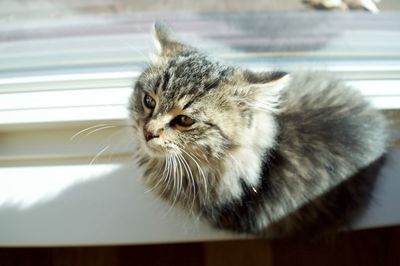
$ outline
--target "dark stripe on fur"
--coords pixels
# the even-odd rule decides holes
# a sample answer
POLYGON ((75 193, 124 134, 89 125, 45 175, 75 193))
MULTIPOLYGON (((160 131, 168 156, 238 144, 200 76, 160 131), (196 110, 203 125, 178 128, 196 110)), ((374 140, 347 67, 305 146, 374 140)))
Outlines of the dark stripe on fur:
POLYGON ((163 76, 163 83, 161 88, 164 92, 165 91, 167 90, 170 78, 170 75, 168 71, 166 71, 163 76))
MULTIPOLYGON (((270 236, 297 236, 318 237, 314 233, 330 233, 350 225, 366 208, 372 197, 372 192, 380 170, 387 157, 383 156, 334 188, 318 198, 308 203, 295 212, 277 222, 272 223, 270 227, 261 229, 266 233, 271 232, 270 236)), ((281 157, 279 153, 274 150, 268 157, 263 168, 263 174, 260 185, 254 188, 254 189, 241 180, 241 184, 243 193, 241 198, 213 209, 211 213, 206 214, 217 228, 234 231, 240 233, 261 234, 259 227, 258 229, 257 220, 261 213, 268 214, 263 209, 263 205, 267 199, 271 200, 278 197, 269 185, 268 178, 270 169, 277 167, 285 163, 285 159, 281 157)))

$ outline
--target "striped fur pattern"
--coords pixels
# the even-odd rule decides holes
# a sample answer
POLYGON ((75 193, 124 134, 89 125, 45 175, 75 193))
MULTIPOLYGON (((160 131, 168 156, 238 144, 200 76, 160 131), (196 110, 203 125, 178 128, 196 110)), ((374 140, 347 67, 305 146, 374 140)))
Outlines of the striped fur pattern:
POLYGON ((209 221, 214 226, 236 232, 272 236, 317 233, 342 227, 355 218, 368 202, 387 144, 386 122, 381 113, 376 110, 355 90, 324 73, 294 73, 289 75, 282 72, 257 73, 224 64, 183 43, 164 25, 156 23, 154 29, 155 41, 158 51, 153 63, 138 77, 130 103, 131 116, 134 122, 134 131, 139 142, 138 163, 144 170, 143 180, 151 190, 165 200, 209 221), (176 122, 182 115, 194 123, 184 127, 176 122), (154 102, 154 108, 147 108, 145 100, 149 95, 154 102))

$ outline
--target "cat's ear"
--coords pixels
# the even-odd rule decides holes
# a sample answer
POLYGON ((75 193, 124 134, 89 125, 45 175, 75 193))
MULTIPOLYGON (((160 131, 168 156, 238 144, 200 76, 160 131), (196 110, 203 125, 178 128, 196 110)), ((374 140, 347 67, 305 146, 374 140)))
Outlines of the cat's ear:
POLYGON ((172 56, 185 48, 185 46, 179 39, 172 30, 172 29, 163 23, 159 22, 155 22, 153 26, 153 30, 154 44, 156 48, 157 55, 159 56, 163 56, 167 57, 172 56))
POLYGON ((282 89, 287 86, 291 79, 289 74, 284 72, 254 72, 246 70, 241 73, 241 79, 244 80, 246 85, 240 87, 240 91, 236 91, 241 95, 241 102, 247 106, 256 109, 261 110, 276 111, 278 107, 281 93, 282 89))
POLYGON ((268 90, 273 90, 276 92, 278 92, 288 84, 290 80, 290 76, 288 73, 279 71, 271 72, 253 72, 247 70, 243 72, 243 76, 246 81, 250 84, 268 90))

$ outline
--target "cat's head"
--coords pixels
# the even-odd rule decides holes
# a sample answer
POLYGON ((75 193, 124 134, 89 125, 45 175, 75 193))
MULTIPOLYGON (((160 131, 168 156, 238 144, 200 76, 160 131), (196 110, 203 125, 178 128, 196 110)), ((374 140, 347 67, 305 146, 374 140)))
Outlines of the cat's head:
POLYGON ((157 22, 154 26, 154 36, 157 54, 153 63, 138 77, 131 100, 131 115, 134 121, 137 134, 142 146, 149 156, 156 157, 164 157, 171 153, 189 154, 206 159, 219 159, 224 157, 228 151, 245 144, 249 130, 256 127, 255 112, 272 113, 277 107, 280 88, 287 82, 287 75, 281 72, 257 73, 222 64, 179 40, 169 28, 157 22))

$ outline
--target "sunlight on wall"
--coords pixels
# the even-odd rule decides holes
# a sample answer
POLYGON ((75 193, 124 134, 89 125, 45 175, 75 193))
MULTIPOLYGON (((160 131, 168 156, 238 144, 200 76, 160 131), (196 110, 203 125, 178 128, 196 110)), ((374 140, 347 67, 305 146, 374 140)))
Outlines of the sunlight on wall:
POLYGON ((74 165, 52 166, 13 167, 4 167, 0 168, 0 208, 5 206, 7 207, 14 206, 23 209, 28 208, 37 203, 51 200, 67 189, 74 185, 90 180, 101 178, 121 167, 119 164, 98 164, 96 165, 74 165))

